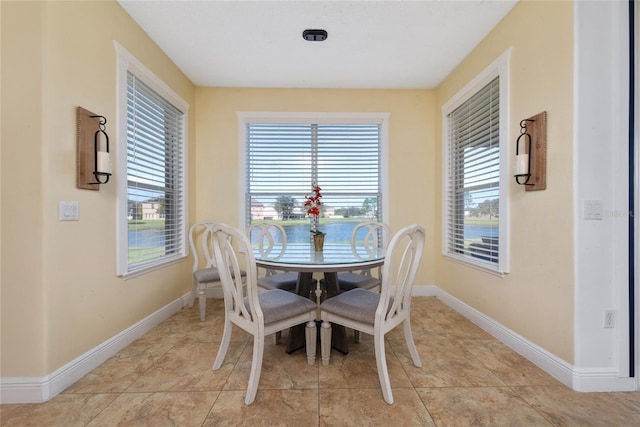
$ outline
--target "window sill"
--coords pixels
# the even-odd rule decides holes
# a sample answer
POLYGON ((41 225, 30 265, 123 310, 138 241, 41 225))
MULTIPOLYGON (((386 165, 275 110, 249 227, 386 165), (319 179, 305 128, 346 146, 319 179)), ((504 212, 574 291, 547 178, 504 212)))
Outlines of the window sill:
POLYGON ((446 258, 452 261, 456 262, 483 272, 488 273, 501 278, 505 278, 505 272, 498 270, 498 266, 496 264, 480 260, 478 260, 465 256, 460 256, 448 254, 443 254, 446 258))
POLYGON ((127 280, 138 277, 156 270, 162 269, 167 267, 178 263, 183 261, 188 257, 184 256, 180 256, 175 258, 169 259, 159 263, 155 263, 136 270, 119 275, 122 279, 127 280))

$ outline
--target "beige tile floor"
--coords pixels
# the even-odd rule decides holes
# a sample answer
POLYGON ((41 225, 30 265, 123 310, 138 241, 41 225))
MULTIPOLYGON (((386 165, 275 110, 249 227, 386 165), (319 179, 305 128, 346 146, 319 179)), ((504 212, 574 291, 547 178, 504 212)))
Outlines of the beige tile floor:
POLYGON ((350 352, 346 356, 333 351, 330 366, 308 365, 303 350, 287 355, 283 344, 275 345, 273 338, 267 340, 261 379, 255 403, 249 406, 243 404, 251 361, 252 344, 249 335, 236 328, 225 363, 219 371, 211 370, 221 336, 223 316, 221 300, 209 300, 206 322, 199 322, 197 308, 186 308, 161 324, 48 402, 42 404, 0 405, 0 426, 239 426, 460 426, 473 425, 506 426, 640 426, 640 393, 578 393, 569 389, 434 298, 415 297, 412 308, 412 327, 423 367, 418 369, 412 365, 401 331, 392 331, 387 337, 387 357, 395 402, 390 406, 383 401, 378 381, 372 339, 364 335, 358 345, 350 334, 350 352))

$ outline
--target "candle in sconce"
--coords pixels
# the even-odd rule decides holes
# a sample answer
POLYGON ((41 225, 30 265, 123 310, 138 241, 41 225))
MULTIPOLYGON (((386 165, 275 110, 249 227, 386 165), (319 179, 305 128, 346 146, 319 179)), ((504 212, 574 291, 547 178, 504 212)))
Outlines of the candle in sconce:
POLYGON ((112 169, 111 168, 110 153, 102 151, 97 151, 97 172, 103 173, 107 173, 111 174, 112 169))
POLYGON ((516 156, 515 169, 515 175, 523 175, 528 174, 530 173, 529 168, 529 155, 527 154, 520 154, 516 156))

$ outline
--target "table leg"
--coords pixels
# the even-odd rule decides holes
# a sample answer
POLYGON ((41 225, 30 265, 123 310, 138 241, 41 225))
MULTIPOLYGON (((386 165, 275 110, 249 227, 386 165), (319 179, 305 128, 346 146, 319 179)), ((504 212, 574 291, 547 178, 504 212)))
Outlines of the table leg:
MULTIPOLYGON (((333 348, 345 355, 348 354, 348 346, 345 326, 333 324, 331 325, 332 335, 331 342, 333 348)), ((325 272, 324 274, 327 294, 327 298, 333 297, 339 294, 340 292, 338 280, 336 272, 325 272)))
MULTIPOLYGON (((289 329, 289 334, 286 352, 289 354, 305 347, 306 343, 305 336, 305 325, 301 324, 289 329)), ((313 286, 312 273, 308 272, 298 273, 298 279, 296 287, 296 293, 310 299, 313 286)))
MULTIPOLYGON (((290 328, 286 352, 290 354, 306 346, 305 337, 305 325, 301 324, 294 327, 290 328)), ((312 273, 298 273, 298 282, 296 288, 296 293, 307 298, 314 299, 315 293, 313 287, 312 273)), ((332 347, 343 354, 348 354, 348 349, 346 331, 344 327, 340 325, 332 325, 332 347)), ((339 293, 337 277, 337 273, 333 272, 324 273, 326 285, 327 298, 335 296, 339 293)), ((318 336, 320 331, 318 320, 318 336)))

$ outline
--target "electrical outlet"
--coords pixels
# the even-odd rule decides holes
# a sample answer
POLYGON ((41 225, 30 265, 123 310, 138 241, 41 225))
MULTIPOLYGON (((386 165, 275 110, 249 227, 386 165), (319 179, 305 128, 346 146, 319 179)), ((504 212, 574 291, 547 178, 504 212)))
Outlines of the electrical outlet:
POLYGON ((604 328, 614 328, 615 326, 615 310, 605 310, 604 315, 604 325, 603 323, 604 328))

